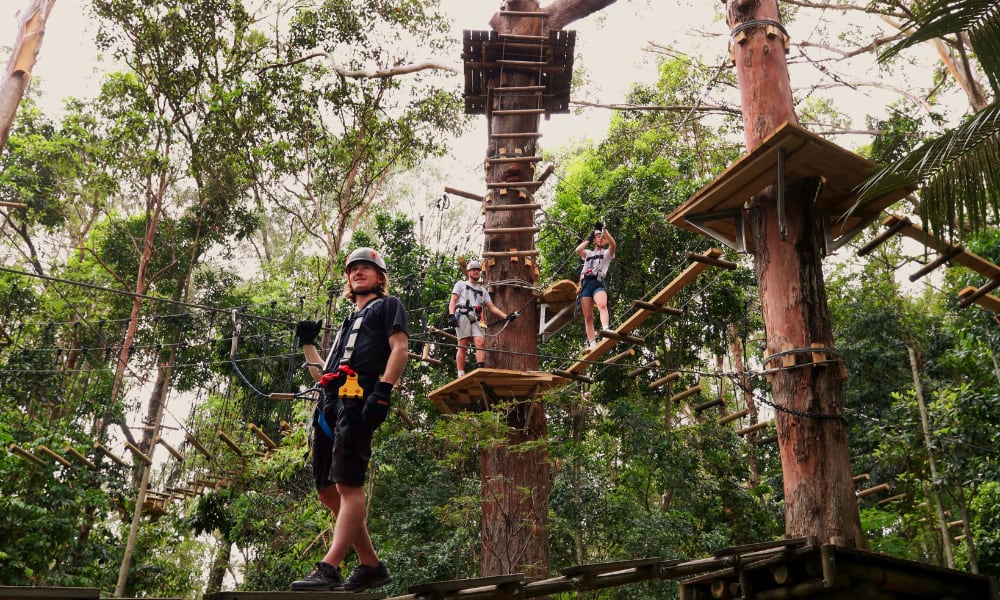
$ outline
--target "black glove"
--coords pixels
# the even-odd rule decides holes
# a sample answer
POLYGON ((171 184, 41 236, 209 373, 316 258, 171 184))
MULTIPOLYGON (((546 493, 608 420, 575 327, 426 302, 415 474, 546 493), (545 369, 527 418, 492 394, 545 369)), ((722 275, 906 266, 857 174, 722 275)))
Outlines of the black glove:
POLYGON ((592 233, 587 236, 586 241, 589 243, 593 243, 595 239, 595 235, 596 234, 592 233))
POLYGON ((454 314, 449 314, 448 321, 448 325, 452 327, 457 327, 458 325, 458 320, 456 315, 454 314))
POLYGON ((299 341, 299 347, 306 345, 314 345, 317 335, 321 332, 322 328, 323 320, 316 321, 306 320, 302 320, 297 323, 296 328, 296 336, 299 341))
POLYGON ((516 312, 510 313, 505 317, 506 322, 510 322, 516 319, 519 315, 519 313, 515 311, 516 312))
POLYGON ((390 398, 393 384, 385 382, 379 381, 372 392, 365 400, 361 415, 365 424, 374 429, 383 423, 387 417, 390 407, 390 398))

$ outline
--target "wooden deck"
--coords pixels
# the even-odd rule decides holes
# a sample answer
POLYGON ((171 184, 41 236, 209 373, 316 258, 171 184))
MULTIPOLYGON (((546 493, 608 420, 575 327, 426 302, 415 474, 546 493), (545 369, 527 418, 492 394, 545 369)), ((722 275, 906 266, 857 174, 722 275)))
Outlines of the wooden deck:
POLYGON ((755 149, 743 156, 669 215, 667 221, 681 228, 708 236, 740 251, 752 249, 741 214, 752 196, 779 180, 779 155, 783 154, 785 180, 819 176, 824 181, 814 206, 824 221, 826 252, 832 252, 877 219, 885 208, 912 192, 908 189, 899 190, 872 200, 845 216, 858 199, 856 188, 877 169, 878 165, 794 124, 785 122, 755 149))
POLYGON ((549 373, 541 372, 524 372, 500 369, 483 368, 472 371, 431 392, 428 396, 445 415, 469 410, 478 411, 489 410, 492 404, 497 401, 528 399, 549 390, 566 384, 567 380, 549 373))

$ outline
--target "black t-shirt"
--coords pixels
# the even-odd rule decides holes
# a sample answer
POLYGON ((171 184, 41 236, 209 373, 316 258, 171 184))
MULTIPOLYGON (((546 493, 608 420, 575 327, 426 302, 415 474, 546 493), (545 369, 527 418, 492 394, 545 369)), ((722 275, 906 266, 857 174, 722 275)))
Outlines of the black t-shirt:
MULTIPOLYGON (((377 377, 384 372, 391 350, 388 339, 398 330, 409 336, 406 311, 399 299, 393 296, 388 296, 379 300, 370 300, 365 309, 353 352, 348 364, 362 376, 377 377)), ((331 352, 326 363, 328 371, 336 369, 344 353, 355 312, 342 323, 339 343, 331 352)))

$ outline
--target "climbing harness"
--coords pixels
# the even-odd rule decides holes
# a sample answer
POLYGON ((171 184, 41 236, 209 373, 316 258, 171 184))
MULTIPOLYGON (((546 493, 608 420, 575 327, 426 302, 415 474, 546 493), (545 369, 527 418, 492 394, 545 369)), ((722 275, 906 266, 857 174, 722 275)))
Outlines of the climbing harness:
POLYGON ((358 381, 358 374, 349 364, 355 348, 357 337, 362 325, 364 317, 369 311, 381 303, 382 297, 371 301, 363 308, 349 317, 339 331, 331 348, 331 352, 319 384, 325 389, 339 380, 343 377, 343 381, 338 390, 338 398, 347 399, 362 399, 363 391, 358 381), (339 346, 342 335, 346 329, 348 333, 344 353, 336 364, 332 364, 335 356, 335 351, 339 346))

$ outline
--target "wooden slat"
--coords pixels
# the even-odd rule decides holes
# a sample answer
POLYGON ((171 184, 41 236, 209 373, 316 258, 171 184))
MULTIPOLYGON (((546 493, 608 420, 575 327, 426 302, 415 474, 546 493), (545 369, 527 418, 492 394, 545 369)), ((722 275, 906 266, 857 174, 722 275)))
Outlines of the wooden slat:
POLYGON ((36 447, 36 451, 46 455, 47 456, 66 467, 71 467, 73 464, 60 455, 46 446, 40 444, 36 447))

